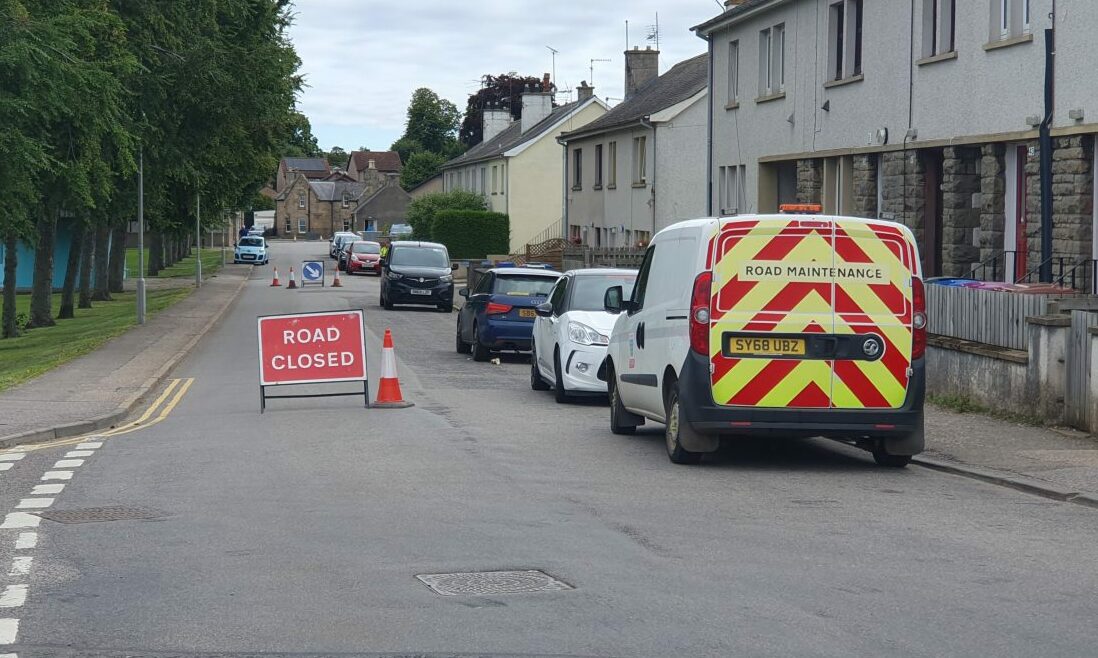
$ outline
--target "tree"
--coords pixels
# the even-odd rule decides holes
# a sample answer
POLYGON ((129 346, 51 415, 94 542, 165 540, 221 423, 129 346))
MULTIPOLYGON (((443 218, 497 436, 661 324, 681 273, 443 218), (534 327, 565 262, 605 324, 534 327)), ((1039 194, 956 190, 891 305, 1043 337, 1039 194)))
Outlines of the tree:
POLYGON ((427 240, 431 239, 431 228, 436 215, 443 210, 465 210, 482 211, 488 209, 485 200, 482 195, 462 190, 430 194, 415 199, 408 205, 406 213, 408 223, 413 227, 413 238, 427 240))
POLYGON ((483 86, 478 92, 469 96, 465 113, 460 132, 460 140, 467 149, 481 142, 483 138, 483 110, 487 108, 495 108, 507 110, 514 121, 520 118, 522 109, 522 93, 529 88, 543 89, 543 80, 535 76, 519 76, 514 73, 507 73, 494 76, 486 74, 483 78, 483 86))
POLYGON ((409 190, 436 175, 446 160, 445 156, 427 151, 421 151, 413 154, 405 162, 401 173, 400 184, 405 190, 409 190))
POLYGON ((461 118, 461 114, 453 103, 440 97, 430 89, 420 88, 414 92, 408 108, 405 132, 403 137, 416 140, 426 150, 438 153, 445 153, 455 140, 461 118))
POLYGON ((335 167, 344 168, 347 164, 349 155, 341 146, 333 146, 331 150, 324 155, 330 166, 335 167))

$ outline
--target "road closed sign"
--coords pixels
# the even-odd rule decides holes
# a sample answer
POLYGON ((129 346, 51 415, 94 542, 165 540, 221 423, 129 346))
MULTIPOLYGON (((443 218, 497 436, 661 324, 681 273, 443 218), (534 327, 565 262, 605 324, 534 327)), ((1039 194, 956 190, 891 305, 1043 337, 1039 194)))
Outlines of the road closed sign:
POLYGON ((258 317, 258 325, 261 386, 356 381, 365 381, 367 376, 362 310, 346 311, 310 313, 258 317))

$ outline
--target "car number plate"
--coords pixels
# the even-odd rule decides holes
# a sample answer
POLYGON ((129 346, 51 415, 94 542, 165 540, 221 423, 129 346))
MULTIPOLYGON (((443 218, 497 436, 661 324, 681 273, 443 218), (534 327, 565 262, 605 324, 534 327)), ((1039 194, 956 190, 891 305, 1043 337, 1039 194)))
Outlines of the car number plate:
POLYGON ((519 317, 526 318, 535 318, 536 314, 535 310, 531 309, 519 309, 519 317))
POLYGON ((432 290, 423 289, 411 289, 411 294, 416 295, 430 295, 432 290))
POLYGON ((806 352, 806 344, 804 339, 796 338, 779 338, 757 337, 729 336, 725 338, 725 353, 730 356, 804 356, 806 352))

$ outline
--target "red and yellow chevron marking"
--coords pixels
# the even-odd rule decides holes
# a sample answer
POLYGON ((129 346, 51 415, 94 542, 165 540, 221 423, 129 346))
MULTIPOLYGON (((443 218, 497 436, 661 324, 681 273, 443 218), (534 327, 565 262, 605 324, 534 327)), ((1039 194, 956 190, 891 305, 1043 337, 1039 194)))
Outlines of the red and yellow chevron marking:
POLYGON ((912 338, 910 329, 912 308, 910 280, 914 249, 904 231, 887 224, 817 217, 809 218, 786 217, 730 220, 710 241, 709 261, 713 270, 710 342, 712 370, 711 381, 714 400, 725 405, 797 408, 893 408, 901 406, 906 396, 912 338), (721 352, 723 333, 732 331, 768 332, 782 334, 816 333, 843 334, 876 334, 884 340, 885 352, 878 361, 839 361, 786 358, 725 358, 721 352), (883 281, 835 280, 742 279, 741 267, 746 263, 802 263, 839 266, 873 265, 888 273, 883 281))

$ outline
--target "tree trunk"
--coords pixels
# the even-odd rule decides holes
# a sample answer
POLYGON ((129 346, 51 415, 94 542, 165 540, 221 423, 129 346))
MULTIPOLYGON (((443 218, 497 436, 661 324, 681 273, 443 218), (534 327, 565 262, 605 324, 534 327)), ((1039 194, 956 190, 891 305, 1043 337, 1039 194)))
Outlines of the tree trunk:
POLYGON ((108 287, 108 274, 110 251, 109 241, 111 229, 103 222, 95 226, 95 247, 92 301, 111 301, 111 296, 108 287))
POLYGON ((37 222, 37 238, 29 319, 26 328, 46 327, 56 325, 52 315, 52 286, 56 223, 56 213, 52 208, 42 207, 37 222))
POLYGON ((92 308, 91 291, 91 275, 94 256, 95 233, 86 226, 81 239, 81 258, 80 262, 78 308, 85 309, 92 308))
POLYGON ((74 318, 75 291, 79 272, 83 237, 86 227, 83 221, 78 220, 73 222, 73 226, 63 285, 58 319, 70 319, 74 318))
POLYGON ((3 305, 2 324, 2 338, 12 338, 18 336, 20 332, 16 322, 16 280, 17 258, 17 240, 14 232, 10 232, 5 235, 4 245, 5 253, 5 259, 3 279, 3 305))
POLYGON ((108 283, 108 290, 112 293, 122 293, 124 289, 124 284, 126 260, 126 226, 120 226, 113 229, 112 236, 108 283))
POLYGON ((164 252, 163 235, 158 231, 149 233, 149 244, 148 242, 149 256, 147 266, 148 270, 146 274, 150 277, 156 277, 164 267, 164 252))

